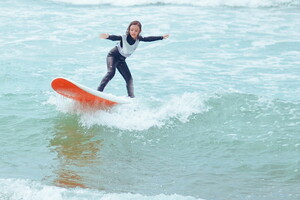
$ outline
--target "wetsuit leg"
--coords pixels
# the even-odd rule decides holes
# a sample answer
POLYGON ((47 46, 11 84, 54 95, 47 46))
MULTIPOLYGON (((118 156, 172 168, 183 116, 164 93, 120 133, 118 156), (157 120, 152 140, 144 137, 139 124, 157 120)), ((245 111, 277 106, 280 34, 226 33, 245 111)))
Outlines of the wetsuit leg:
POLYGON ((125 61, 120 62, 117 66, 117 68, 121 75, 122 75, 126 82, 127 92, 129 97, 134 98, 134 92, 133 81, 131 73, 125 61))
POLYGON ((107 58, 107 73, 102 80, 99 87, 98 86, 97 90, 102 92, 110 80, 114 77, 116 69, 116 66, 118 63, 117 59, 115 57, 108 55, 107 58))

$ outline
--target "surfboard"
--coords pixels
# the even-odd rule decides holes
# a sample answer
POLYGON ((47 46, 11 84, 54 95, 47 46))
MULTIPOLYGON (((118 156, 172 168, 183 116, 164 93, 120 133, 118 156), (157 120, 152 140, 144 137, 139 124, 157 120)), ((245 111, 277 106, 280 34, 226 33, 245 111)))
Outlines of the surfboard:
POLYGON ((105 93, 95 90, 71 80, 66 78, 59 77, 54 79, 53 79, 51 83, 52 88, 59 94, 64 96, 65 97, 69 98, 86 105, 99 108, 106 108, 115 106, 119 104, 122 104, 129 103, 128 99, 124 97, 119 97, 111 94, 105 93))

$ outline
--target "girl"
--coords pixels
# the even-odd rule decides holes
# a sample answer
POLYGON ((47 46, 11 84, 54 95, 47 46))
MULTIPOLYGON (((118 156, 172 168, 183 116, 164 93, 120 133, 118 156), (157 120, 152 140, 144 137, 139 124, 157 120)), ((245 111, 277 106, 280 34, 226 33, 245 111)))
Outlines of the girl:
POLYGON ((125 61, 127 57, 128 57, 134 52, 138 45, 140 41, 149 42, 165 39, 169 37, 169 33, 163 36, 156 36, 144 37, 140 36, 142 29, 142 24, 138 21, 134 21, 129 24, 125 35, 120 36, 114 35, 110 35, 106 33, 100 34, 100 38, 104 39, 108 39, 114 41, 121 41, 107 54, 107 73, 102 80, 97 90, 102 92, 110 80, 115 76, 116 67, 120 73, 126 81, 127 92, 129 97, 134 98, 133 80, 129 69, 125 61))

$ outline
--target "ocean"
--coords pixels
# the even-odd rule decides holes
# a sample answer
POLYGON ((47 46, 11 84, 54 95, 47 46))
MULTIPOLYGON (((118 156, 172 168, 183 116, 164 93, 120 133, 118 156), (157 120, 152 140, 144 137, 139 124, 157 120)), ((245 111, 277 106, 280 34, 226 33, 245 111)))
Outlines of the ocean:
MULTIPOLYGON (((1 200, 170 200, 300 200, 300 0, 113 0, 0 0, 0 7, 0 196, 1 200), (127 61, 133 77, 136 97, 128 104, 120 105, 108 110, 87 110, 77 103, 54 92, 49 83, 56 77, 66 77, 96 90, 106 71, 106 55, 117 43, 99 38, 100 33, 123 35, 132 20, 138 20, 143 24, 142 36, 171 35, 168 39, 149 43, 141 42, 137 50, 127 61)), ((127 96, 125 82, 118 71, 104 91, 119 96, 127 96)))

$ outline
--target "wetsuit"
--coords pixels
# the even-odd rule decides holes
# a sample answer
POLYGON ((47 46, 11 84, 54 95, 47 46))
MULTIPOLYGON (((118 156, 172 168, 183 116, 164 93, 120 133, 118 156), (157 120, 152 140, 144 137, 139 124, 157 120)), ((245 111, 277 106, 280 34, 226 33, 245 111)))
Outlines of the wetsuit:
POLYGON ((163 36, 154 36, 144 37, 140 36, 135 40, 128 34, 127 36, 123 36, 109 35, 108 39, 114 41, 121 41, 108 53, 107 58, 107 73, 102 80, 97 90, 102 92, 110 80, 114 77, 116 69, 117 68, 121 75, 122 75, 126 82, 126 84, 128 96, 133 98, 134 96, 133 80, 129 69, 125 61, 127 57, 128 57, 134 52, 138 45, 139 41, 150 42, 163 39, 163 36))

